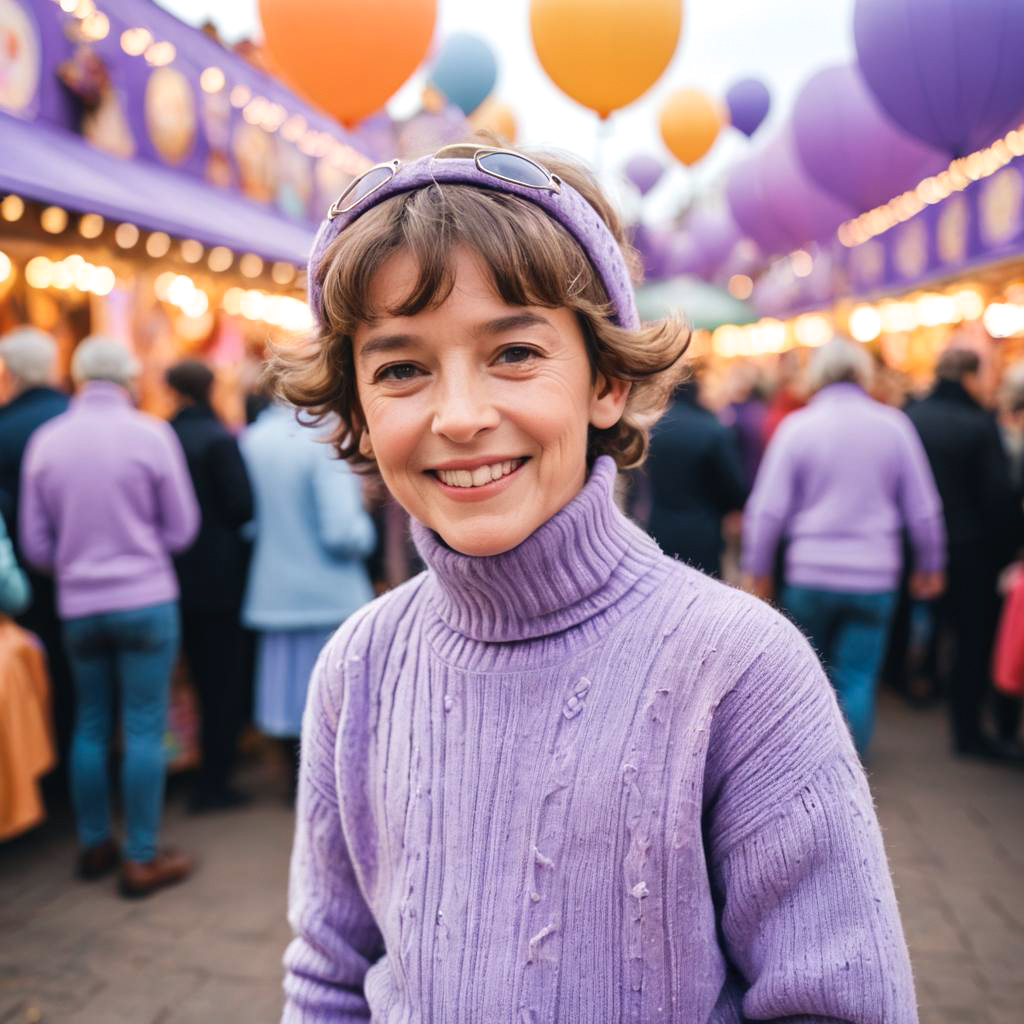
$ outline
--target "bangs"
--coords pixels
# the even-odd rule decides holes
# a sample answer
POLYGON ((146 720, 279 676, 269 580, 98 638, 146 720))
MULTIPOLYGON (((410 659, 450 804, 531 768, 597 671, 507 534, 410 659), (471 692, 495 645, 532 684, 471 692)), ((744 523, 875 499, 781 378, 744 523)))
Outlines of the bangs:
POLYGON ((323 289, 325 311, 332 332, 351 335, 359 324, 371 324, 382 316, 411 316, 444 303, 455 284, 455 253, 466 248, 478 257, 489 274, 496 294, 509 306, 566 307, 601 318, 615 315, 601 280, 578 243, 564 228, 527 200, 511 195, 464 185, 436 185, 389 198, 358 219, 337 238, 316 270, 323 289), (370 299, 372 281, 384 265, 400 251, 411 255, 418 272, 406 297, 386 310, 373 308, 370 299))

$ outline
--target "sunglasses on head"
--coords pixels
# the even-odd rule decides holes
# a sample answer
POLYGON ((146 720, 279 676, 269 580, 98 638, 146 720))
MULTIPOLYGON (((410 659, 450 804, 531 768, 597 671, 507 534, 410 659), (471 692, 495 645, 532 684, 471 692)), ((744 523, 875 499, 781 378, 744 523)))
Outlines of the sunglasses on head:
MULTIPOLYGON (((459 143, 444 147, 434 154, 434 159, 472 159, 479 171, 500 180, 524 187, 559 194, 562 180, 534 160, 510 150, 459 143)), ((328 210, 327 219, 331 220, 354 209, 359 203, 383 187, 394 178, 402 164, 396 159, 372 167, 353 180, 328 210)))

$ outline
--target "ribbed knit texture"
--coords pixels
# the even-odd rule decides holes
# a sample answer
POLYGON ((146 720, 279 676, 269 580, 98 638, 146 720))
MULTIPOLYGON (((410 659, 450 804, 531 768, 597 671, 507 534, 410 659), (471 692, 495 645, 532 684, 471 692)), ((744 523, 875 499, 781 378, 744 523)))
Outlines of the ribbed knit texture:
POLYGON ((612 1024, 623 1021, 732 1024, 760 1020, 909 1024, 917 1020, 909 960, 870 794, 829 685, 800 633, 767 606, 664 557, 613 505, 614 464, 600 458, 582 494, 514 551, 485 560, 461 556, 420 526, 414 538, 430 570, 350 618, 320 657, 306 708, 289 918, 297 936, 286 953, 286 1022, 416 1022, 612 1024))

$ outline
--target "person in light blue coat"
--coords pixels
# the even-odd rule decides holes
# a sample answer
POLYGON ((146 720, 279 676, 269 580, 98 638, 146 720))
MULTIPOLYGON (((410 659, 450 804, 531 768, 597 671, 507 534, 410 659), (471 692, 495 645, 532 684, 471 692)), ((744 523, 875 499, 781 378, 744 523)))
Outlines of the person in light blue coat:
POLYGON ((27 578, 17 562, 12 544, 2 515, 0 515, 0 613, 12 616, 22 613, 30 604, 31 592, 27 578))
POLYGON ((241 438, 241 449, 254 491, 254 517, 251 528, 254 547, 242 610, 243 623, 258 633, 254 714, 259 729, 285 742, 290 764, 294 767, 309 677, 319 651, 340 624, 374 595, 364 561, 376 544, 375 528, 363 504, 361 483, 345 463, 338 461, 316 432, 299 424, 291 407, 275 404, 266 408, 241 438))

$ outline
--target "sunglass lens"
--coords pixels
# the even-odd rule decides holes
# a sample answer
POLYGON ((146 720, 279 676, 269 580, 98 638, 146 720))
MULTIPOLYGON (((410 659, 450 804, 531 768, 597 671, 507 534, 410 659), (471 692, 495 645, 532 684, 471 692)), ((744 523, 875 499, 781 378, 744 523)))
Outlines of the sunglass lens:
POLYGON ((550 176, 540 167, 528 160, 515 154, 498 152, 484 154, 479 157, 479 164, 481 168, 509 180, 532 187, 543 187, 550 184, 550 176))
POLYGON ((360 201, 388 181, 394 176, 394 169, 389 166, 373 168, 351 184, 349 191, 343 197, 339 204, 342 211, 350 210, 360 201))

